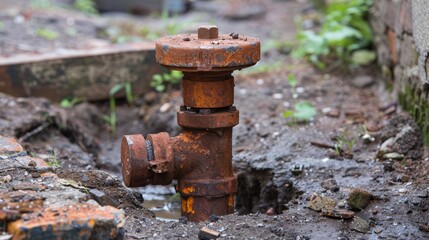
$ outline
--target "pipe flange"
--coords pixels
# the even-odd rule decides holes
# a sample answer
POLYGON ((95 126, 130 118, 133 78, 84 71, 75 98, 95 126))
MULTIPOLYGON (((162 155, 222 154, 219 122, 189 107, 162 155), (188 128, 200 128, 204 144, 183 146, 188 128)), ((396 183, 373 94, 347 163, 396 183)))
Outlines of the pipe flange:
POLYGON ((190 197, 188 196, 197 197, 217 197, 224 196, 237 193, 238 186, 237 175, 234 173, 232 177, 228 177, 220 179, 210 179, 188 180, 179 180, 178 190, 183 197, 190 197))
POLYGON ((179 111, 177 114, 177 122, 181 127, 199 129, 209 129, 224 128, 236 126, 239 122, 239 110, 234 110, 232 111, 216 112, 207 114, 203 114, 186 111, 179 111))

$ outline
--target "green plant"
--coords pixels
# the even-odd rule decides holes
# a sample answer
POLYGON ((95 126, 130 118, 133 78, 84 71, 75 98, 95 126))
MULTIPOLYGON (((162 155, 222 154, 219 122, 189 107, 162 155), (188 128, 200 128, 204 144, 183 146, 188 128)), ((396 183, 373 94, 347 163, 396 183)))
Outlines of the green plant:
POLYGON ((372 51, 362 50, 370 46, 373 38, 372 31, 366 18, 370 7, 372 4, 372 0, 352 0, 348 1, 342 0, 330 0, 325 9, 325 18, 319 31, 317 32, 310 30, 303 31, 299 25, 297 37, 298 43, 292 54, 294 57, 307 57, 310 62, 322 70, 335 59, 338 66, 342 62, 358 64, 366 64, 371 62, 376 58, 372 51))
POLYGON ((78 10, 84 13, 89 14, 98 14, 98 11, 95 6, 95 2, 92 0, 76 0, 74 3, 74 7, 78 10))
POLYGON ((317 112, 315 108, 310 102, 306 101, 300 101, 294 105, 294 110, 290 110, 286 111, 283 113, 283 117, 288 118, 292 118, 295 123, 298 121, 303 122, 308 122, 312 120, 315 116, 317 112))
POLYGON ((0 22, 0 31, 3 30, 5 25, 4 24, 1 20, 0 22))
POLYGON ((83 98, 77 97, 72 97, 70 98, 65 98, 60 102, 60 106, 64 108, 70 108, 79 103, 83 102, 84 100, 83 98))
POLYGON ((295 75, 293 74, 289 74, 287 80, 290 86, 294 89, 298 83, 298 82, 295 75))
POLYGON ((61 166, 60 162, 55 155, 55 153, 53 153, 53 155, 48 158, 47 162, 48 166, 53 167, 59 167, 61 166))
POLYGON ((342 131, 341 135, 336 138, 336 142, 334 146, 335 146, 335 150, 338 155, 342 155, 345 150, 348 152, 349 153, 351 153, 353 149, 353 147, 357 139, 359 134, 355 134, 352 138, 349 138, 346 130, 342 131), (347 148, 346 149, 344 148, 344 144, 347 148))
POLYGON ((109 104, 110 114, 108 115, 104 115, 103 114, 102 119, 110 124, 111 131, 114 136, 116 133, 116 122, 117 124, 116 117, 116 101, 115 96, 122 88, 123 90, 124 88, 127 101, 130 105, 133 102, 134 98, 132 92, 132 87, 130 82, 126 82, 122 83, 119 83, 115 85, 110 89, 109 94, 109 104))
POLYGON ((152 82, 151 80, 150 86, 156 90, 156 91, 161 92, 165 91, 169 84, 170 85, 175 85, 179 83, 183 76, 183 74, 179 71, 172 70, 170 73, 158 74, 153 75, 152 82))
POLYGON ((39 36, 44 38, 48 40, 53 40, 59 37, 59 34, 55 31, 45 28, 39 28, 36 30, 36 34, 39 36))

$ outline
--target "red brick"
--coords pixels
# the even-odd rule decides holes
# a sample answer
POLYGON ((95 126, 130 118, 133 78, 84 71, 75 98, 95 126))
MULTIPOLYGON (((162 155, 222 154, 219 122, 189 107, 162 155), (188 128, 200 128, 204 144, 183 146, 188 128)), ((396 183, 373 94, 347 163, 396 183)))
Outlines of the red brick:
POLYGON ((83 204, 76 204, 56 209, 46 209, 42 212, 37 212, 22 215, 22 219, 9 223, 7 228, 9 233, 13 235, 13 239, 34 239, 32 238, 42 239, 118 239, 123 233, 122 224, 124 220, 124 216, 123 211, 110 206, 101 207, 93 204, 85 203, 83 204))

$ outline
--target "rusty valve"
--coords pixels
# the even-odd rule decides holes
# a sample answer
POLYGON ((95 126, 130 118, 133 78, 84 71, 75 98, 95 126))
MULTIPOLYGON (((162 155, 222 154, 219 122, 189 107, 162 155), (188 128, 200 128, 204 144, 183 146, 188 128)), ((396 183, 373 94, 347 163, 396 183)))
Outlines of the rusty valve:
POLYGON ((227 35, 218 33, 218 28, 214 26, 203 26, 198 29, 198 34, 185 34, 165 37, 156 42, 156 59, 163 66, 169 69, 182 71, 184 75, 182 81, 182 91, 184 104, 177 115, 178 124, 183 128, 181 135, 170 137, 167 133, 151 134, 145 139, 143 135, 127 135, 123 137, 121 151, 122 173, 125 185, 129 187, 137 187, 153 184, 168 185, 175 179, 179 180, 177 189, 181 195, 182 205, 182 215, 193 221, 204 221, 212 214, 223 215, 232 213, 234 209, 234 195, 237 191, 237 177, 233 170, 232 163, 232 127, 239 123, 239 111, 233 106, 234 98, 234 78, 231 72, 254 65, 260 58, 260 43, 258 39, 234 34, 227 35))

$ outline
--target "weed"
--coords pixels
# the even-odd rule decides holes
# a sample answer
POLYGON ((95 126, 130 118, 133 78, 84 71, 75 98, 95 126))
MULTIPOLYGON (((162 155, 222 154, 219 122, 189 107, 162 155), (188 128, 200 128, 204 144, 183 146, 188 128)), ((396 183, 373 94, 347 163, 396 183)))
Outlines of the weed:
POLYGON ((109 94, 109 103, 110 115, 104 115, 103 114, 102 119, 108 123, 109 123, 111 130, 112 134, 115 135, 116 133, 116 125, 117 121, 116 120, 116 101, 115 96, 120 90, 124 88, 126 96, 127 101, 130 105, 133 101, 134 97, 132 93, 132 89, 131 84, 130 82, 125 82, 123 83, 119 83, 115 85, 110 89, 109 94))
POLYGON ((317 112, 315 108, 310 102, 306 101, 300 101, 294 105, 294 110, 290 110, 286 111, 283 113, 283 117, 288 118, 292 118, 295 123, 298 121, 303 122, 308 122, 312 120, 315 116, 317 112))
POLYGON ((289 74, 287 80, 290 86, 294 89, 298 83, 298 82, 294 74, 289 74))
POLYGON ((60 106, 64 108, 70 108, 79 103, 83 102, 84 100, 83 98, 77 97, 73 97, 71 98, 65 98, 60 102, 60 106))
POLYGON ((362 50, 370 46, 373 38, 371 29, 366 19, 367 14, 372 3, 372 0, 353 0, 349 1, 339 0, 331 0, 325 8, 326 15, 319 32, 315 32, 311 30, 303 31, 299 25, 297 34, 298 46, 291 54, 296 57, 306 57, 313 64, 321 69, 325 69, 328 63, 332 63, 332 59, 336 59, 338 66, 342 62, 358 64, 367 64, 371 62, 375 59, 375 55, 372 51, 362 50))
POLYGON ((344 130, 343 132, 342 130, 341 136, 337 137, 336 140, 335 147, 335 151, 339 156, 344 155, 345 151, 347 154, 347 155, 351 155, 352 150, 355 143, 358 138, 359 134, 355 134, 352 138, 349 138, 346 130, 344 130), (345 145, 348 148, 344 148, 345 145))
POLYGON ((98 11, 95 6, 95 2, 92 0, 76 0, 74 3, 74 7, 78 10, 84 13, 89 14, 98 14, 98 11))
POLYGON ((39 36, 44 38, 48 40, 53 40, 59 37, 59 34, 55 31, 45 28, 40 28, 36 30, 36 34, 39 36))
POLYGON ((53 153, 53 155, 48 158, 47 162, 48 166, 53 167, 60 167, 61 165, 59 160, 58 159, 55 155, 55 153, 53 153))
POLYGON ((183 76, 183 74, 179 71, 172 70, 170 73, 158 74, 153 75, 152 82, 151 80, 150 86, 159 92, 163 92, 166 90, 169 85, 176 85, 179 83, 183 76))
POLYGON ((3 30, 5 25, 4 24, 1 20, 0 22, 0 31, 3 30))

